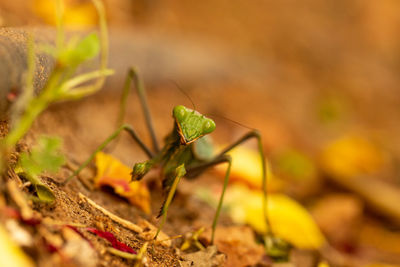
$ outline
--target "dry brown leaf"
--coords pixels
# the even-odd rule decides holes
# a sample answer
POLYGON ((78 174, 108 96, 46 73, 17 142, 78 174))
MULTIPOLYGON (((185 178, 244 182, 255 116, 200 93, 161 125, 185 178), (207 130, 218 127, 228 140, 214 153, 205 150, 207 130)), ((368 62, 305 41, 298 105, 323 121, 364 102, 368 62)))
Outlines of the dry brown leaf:
POLYGON ((185 254, 181 256, 181 257, 183 261, 180 261, 180 265, 182 266, 201 267, 212 267, 223 266, 227 257, 223 254, 217 254, 218 250, 217 250, 216 246, 210 246, 203 250, 202 250, 192 253, 185 254))
MULTIPOLYGON (((232 226, 228 227, 218 227, 216 230, 215 243, 219 251, 226 254, 227 258, 226 262, 226 266, 252 266, 258 263, 262 258, 265 254, 264 246, 256 243, 253 231, 250 227, 246 226, 232 226)), ((210 229, 201 236, 206 239, 210 237, 210 229)))
POLYGON ((326 236, 327 236, 331 243, 339 245, 350 245, 354 243, 359 233, 363 214, 363 203, 356 196, 349 194, 330 194, 318 200, 318 201, 311 210, 311 212, 317 223, 326 236))

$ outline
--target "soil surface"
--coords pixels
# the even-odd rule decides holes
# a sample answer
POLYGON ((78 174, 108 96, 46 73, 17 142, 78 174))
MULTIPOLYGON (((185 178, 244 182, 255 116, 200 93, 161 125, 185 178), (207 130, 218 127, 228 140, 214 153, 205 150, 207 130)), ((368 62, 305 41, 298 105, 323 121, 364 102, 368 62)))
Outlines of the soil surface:
MULTIPOLYGON (((107 188, 103 190, 93 189, 92 179, 95 173, 93 165, 85 169, 79 177, 74 179, 65 186, 59 185, 72 173, 70 169, 76 169, 79 163, 83 162, 106 137, 115 130, 115 122, 119 107, 119 98, 118 93, 109 91, 77 102, 70 102, 52 106, 49 110, 42 114, 20 146, 21 151, 29 148, 40 135, 60 136, 63 140, 64 151, 68 158, 68 164, 56 175, 47 175, 42 179, 56 195, 56 202, 50 205, 44 204, 33 204, 33 209, 39 213, 44 218, 50 218, 62 224, 69 225, 77 225, 101 229, 115 234, 118 240, 132 247, 137 251, 141 248, 146 240, 140 235, 124 227, 87 203, 78 194, 82 194, 110 212, 124 219, 139 225, 144 218, 154 225, 158 223, 157 215, 164 198, 161 188, 161 181, 157 172, 152 172, 144 178, 151 190, 152 215, 149 216, 116 195, 107 188)), ((215 210, 192 195, 195 187, 203 185, 221 187, 222 178, 211 170, 195 180, 182 180, 169 212, 163 231, 170 236, 184 235, 195 231, 202 227, 210 229, 215 210)), ((160 141, 172 128, 173 122, 170 111, 165 113, 166 106, 173 106, 175 102, 182 101, 182 96, 174 97, 170 88, 154 88, 149 93, 149 101, 154 117, 155 127, 160 141), (164 105, 171 101, 171 105, 164 105)), ((179 266, 180 254, 178 247, 183 242, 182 238, 172 239, 173 246, 165 247, 158 244, 150 246, 148 250, 148 262, 150 266, 179 266)), ((146 158, 134 142, 127 135, 123 135, 117 142, 104 150, 114 155, 129 166, 146 158)), ((82 228, 80 232, 93 246, 99 257, 96 261, 98 266, 130 266, 132 262, 106 252, 107 242, 82 228)), ((134 93, 129 99, 128 109, 126 118, 148 144, 150 140, 145 127, 137 97, 134 93)), ((44 262, 46 257, 43 251, 33 255, 40 267, 44 262)), ((233 224, 224 213, 220 219, 219 226, 228 226, 233 224)), ((238 134, 247 130, 238 128, 238 134)), ((208 235, 203 241, 207 245, 208 235)), ((221 129, 220 134, 224 134, 225 130, 221 129)), ((217 97, 218 91, 213 92, 217 97)), ((211 110, 206 108, 205 113, 211 110)), ((225 121, 228 126, 230 121, 225 121)), ((58 261, 52 263, 58 265, 58 261)))

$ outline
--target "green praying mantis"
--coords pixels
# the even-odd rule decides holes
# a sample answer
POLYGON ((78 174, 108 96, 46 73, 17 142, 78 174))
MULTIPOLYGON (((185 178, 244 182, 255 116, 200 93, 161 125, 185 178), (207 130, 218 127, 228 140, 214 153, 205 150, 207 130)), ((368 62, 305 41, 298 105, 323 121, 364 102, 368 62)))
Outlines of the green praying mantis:
POLYGON ((160 149, 155 133, 146 97, 144 86, 135 69, 131 68, 128 72, 121 99, 121 109, 118 120, 120 127, 102 143, 80 167, 69 177, 65 180, 64 184, 69 181, 91 162, 97 153, 103 149, 113 140, 117 138, 122 131, 126 131, 132 137, 147 156, 148 160, 134 164, 132 172, 132 181, 138 181, 153 168, 160 167, 163 180, 163 188, 167 194, 166 198, 162 206, 158 217, 162 216, 156 234, 154 238, 156 239, 166 221, 168 210, 173 198, 180 180, 183 176, 190 177, 196 177, 209 168, 219 164, 227 164, 223 187, 212 224, 211 245, 214 241, 216 227, 220 214, 225 192, 228 185, 232 160, 228 152, 237 146, 250 139, 257 139, 260 160, 262 165, 262 179, 264 214, 264 220, 270 230, 266 207, 267 203, 267 193, 266 166, 261 137, 258 131, 252 130, 217 154, 213 154, 212 144, 207 135, 211 133, 215 130, 216 126, 215 122, 196 111, 181 105, 175 106, 172 112, 172 116, 174 120, 172 131, 166 136, 164 146, 160 149), (146 120, 146 124, 152 140, 152 149, 149 148, 138 136, 132 126, 126 124, 122 124, 125 112, 127 99, 132 82, 134 82, 146 120))

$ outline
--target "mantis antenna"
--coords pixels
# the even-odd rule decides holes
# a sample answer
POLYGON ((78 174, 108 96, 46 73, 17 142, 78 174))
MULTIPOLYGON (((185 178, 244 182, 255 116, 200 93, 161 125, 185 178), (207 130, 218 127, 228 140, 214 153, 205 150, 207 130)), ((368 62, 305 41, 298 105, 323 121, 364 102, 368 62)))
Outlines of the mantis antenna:
POLYGON ((175 81, 171 79, 168 79, 169 82, 175 85, 175 86, 182 94, 186 96, 186 98, 188 98, 192 105, 194 111, 195 109, 196 111, 196 107, 192 99, 186 91, 180 87, 180 85, 175 81))
POLYGON ((207 117, 211 117, 223 119, 230 122, 240 126, 247 129, 251 130, 253 131, 258 129, 254 128, 251 127, 236 121, 228 118, 224 116, 220 115, 213 114, 211 113, 207 113, 206 115, 207 117))

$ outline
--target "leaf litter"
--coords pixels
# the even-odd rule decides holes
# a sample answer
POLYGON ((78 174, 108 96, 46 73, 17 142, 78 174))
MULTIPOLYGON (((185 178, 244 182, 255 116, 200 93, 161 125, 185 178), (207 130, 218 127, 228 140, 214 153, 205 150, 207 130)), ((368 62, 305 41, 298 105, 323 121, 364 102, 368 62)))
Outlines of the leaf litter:
MULTIPOLYGON (((52 190, 56 196, 55 205, 49 206, 38 203, 33 204, 34 209, 39 211, 45 217, 50 217, 55 220, 72 222, 114 233, 118 240, 139 251, 146 239, 111 219, 81 199, 77 193, 81 192, 106 209, 123 218, 139 225, 139 218, 146 218, 152 226, 158 222, 136 207, 118 198, 113 194, 109 194, 99 190, 89 191, 76 180, 64 188, 57 187, 57 181, 61 181, 70 174, 64 168, 59 174, 55 175, 50 179, 42 176, 42 182, 52 190)), ((196 201, 183 190, 187 186, 188 182, 183 180, 179 191, 171 208, 171 217, 165 227, 165 231, 170 234, 183 233, 190 229, 194 231, 201 226, 210 226, 214 210, 206 208, 203 203, 199 206, 195 206, 196 201), (196 207, 193 211, 190 207, 196 207)), ((89 153, 97 143, 93 141, 92 145, 88 140, 88 146, 83 147, 74 143, 74 138, 69 136, 70 128, 63 126, 58 128, 56 122, 60 123, 73 117, 74 112, 78 115, 77 105, 73 104, 68 107, 64 105, 53 109, 51 113, 44 114, 43 120, 50 117, 51 125, 40 124, 40 131, 49 134, 55 134, 63 136, 65 142, 69 144, 70 153, 79 155, 83 148, 89 153)), ((114 266, 129 266, 125 261, 107 252, 108 243, 91 234, 82 233, 93 245, 95 250, 98 254, 96 261, 99 266, 110 264, 114 266)), ((178 257, 173 248, 169 247, 154 246, 154 251, 148 248, 148 257, 150 264, 169 266, 179 266, 178 257)), ((153 177, 149 177, 148 183, 152 199, 151 204, 153 210, 157 210, 162 200, 162 195, 153 177)), ((95 119, 91 125, 86 119, 84 123, 89 128, 95 128, 105 125, 105 133, 113 131, 113 125, 99 119, 97 124, 95 119)), ((128 147, 123 145, 122 149, 116 151, 116 155, 127 153, 132 153, 132 149, 124 149, 128 147)), ((102 102, 101 97, 93 100, 85 100, 85 103, 89 103, 95 106, 102 102)), ((218 227, 233 225, 231 221, 222 218, 222 223, 218 227)), ((133 150, 133 157, 129 159, 134 163, 140 159, 133 150)), ((204 181, 210 181, 212 175, 207 174, 204 181)), ((80 121, 71 124, 78 125, 84 122, 80 121)), ((27 138, 32 142, 34 135, 27 138)), ((122 139, 124 145, 130 143, 122 139)), ((80 161, 86 157, 82 154, 80 161)), ((188 252, 189 255, 197 252, 188 252)), ((94 137, 90 135, 89 141, 94 137)), ((176 239, 173 243, 181 241, 176 239)), ((165 127, 170 126, 166 122, 165 127)), ((99 141, 104 137, 100 136, 99 141)), ((243 245, 244 250, 247 245, 243 245)))

